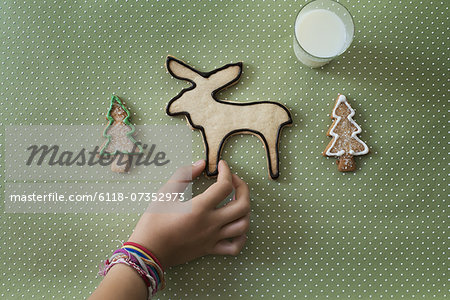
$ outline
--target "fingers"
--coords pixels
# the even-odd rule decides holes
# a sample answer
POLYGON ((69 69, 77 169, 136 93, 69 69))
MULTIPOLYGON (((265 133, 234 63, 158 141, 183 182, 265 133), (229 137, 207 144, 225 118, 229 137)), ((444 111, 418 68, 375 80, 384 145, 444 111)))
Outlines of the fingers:
POLYGON ((247 239, 247 235, 243 234, 232 239, 231 241, 226 239, 219 241, 215 246, 212 251, 212 254, 223 255, 231 255, 235 256, 239 254, 241 251, 247 239))
POLYGON ((236 191, 235 196, 236 199, 240 197, 248 197, 249 199, 249 189, 247 183, 237 176, 238 175, 233 174, 232 177, 232 184, 236 191))
POLYGON ((198 160, 197 162, 193 163, 192 168, 192 173, 191 180, 199 176, 205 168, 206 164, 205 160, 198 160))
POLYGON ((248 231, 250 223, 250 214, 247 214, 239 219, 227 224, 220 229, 220 234, 219 232, 220 239, 225 239, 243 235, 244 234, 248 231))
POLYGON ((233 183, 231 171, 225 161, 221 160, 218 166, 218 174, 217 181, 213 184, 203 193, 199 196, 199 200, 203 203, 205 208, 214 208, 218 205, 227 197, 232 193, 233 189, 233 183))
POLYGON ((232 176, 231 171, 227 163, 223 160, 219 161, 218 169, 219 173, 218 175, 217 182, 222 182, 231 183, 232 176))
POLYGON ((232 184, 235 190, 235 200, 231 201, 226 205, 216 210, 220 220, 221 220, 222 224, 226 224, 243 217, 249 214, 251 208, 250 205, 250 198, 248 185, 241 179, 237 175, 233 174, 232 177, 232 184))
POLYGON ((166 193, 180 193, 184 191, 189 183, 195 178, 199 176, 204 169, 206 164, 204 160, 200 160, 191 165, 185 166, 178 168, 164 186, 160 190, 159 192, 166 193))

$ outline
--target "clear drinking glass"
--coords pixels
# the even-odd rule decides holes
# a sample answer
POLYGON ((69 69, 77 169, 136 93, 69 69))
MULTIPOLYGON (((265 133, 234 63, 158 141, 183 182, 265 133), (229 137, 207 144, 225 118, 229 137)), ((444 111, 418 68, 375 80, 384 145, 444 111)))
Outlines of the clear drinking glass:
POLYGON ((300 11, 296 18, 294 28, 294 51, 300 62, 313 68, 319 67, 324 65, 347 50, 352 42, 354 34, 354 25, 352 16, 346 8, 340 3, 330 0, 316 0, 306 4, 300 11))

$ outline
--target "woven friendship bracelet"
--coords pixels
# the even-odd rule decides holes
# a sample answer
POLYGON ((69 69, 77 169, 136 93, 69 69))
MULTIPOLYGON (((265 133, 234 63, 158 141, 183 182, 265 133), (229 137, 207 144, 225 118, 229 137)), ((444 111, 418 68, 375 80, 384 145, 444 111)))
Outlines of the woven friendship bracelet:
POLYGON ((152 290, 152 292, 149 288, 149 293, 151 292, 152 295, 153 295, 157 292, 159 284, 159 282, 160 281, 156 280, 155 272, 149 268, 148 267, 144 262, 137 254, 133 253, 130 252, 130 255, 134 256, 137 261, 138 261, 141 268, 141 269, 145 271, 148 278, 151 284, 152 290))
POLYGON ((164 270, 161 264, 155 255, 154 255, 147 249, 139 244, 132 242, 127 242, 123 244, 122 248, 125 249, 123 248, 129 249, 126 251, 134 252, 141 256, 144 260, 150 268, 153 267, 156 272, 157 273, 160 280, 159 281, 159 290, 165 289, 164 270))
MULTIPOLYGON (((120 261, 121 263, 125 263, 136 269, 148 286, 152 280, 149 279, 150 275, 147 271, 144 263, 139 262, 139 260, 128 252, 122 249, 117 249, 113 254, 109 260, 106 260, 104 270, 99 274, 105 276, 109 269, 117 262, 115 261, 120 261), (136 267, 140 269, 141 270, 137 270, 136 267)), ((155 286, 152 287, 155 288, 155 286)))
POLYGON ((161 282, 160 278, 164 277, 162 269, 160 267, 153 259, 136 247, 127 245, 128 246, 123 246, 122 248, 131 253, 133 253, 137 255, 150 267, 152 267, 156 273, 158 277, 158 281, 161 282))
POLYGON ((149 300, 157 291, 157 283, 147 270, 144 263, 141 264, 133 255, 129 253, 122 249, 117 249, 113 254, 110 259, 106 260, 103 268, 99 271, 99 275, 105 276, 112 267, 117 264, 124 264, 129 266, 135 270, 140 276, 144 281, 148 289, 149 300))
POLYGON ((164 272, 160 263, 150 251, 144 247, 136 243, 128 242, 123 244, 122 248, 120 248, 113 252, 112 256, 105 261, 103 268, 100 268, 99 275, 106 276, 111 267, 117 264, 125 264, 133 268, 140 276, 144 281, 148 289, 149 300, 158 290, 164 289, 165 285, 164 272))
POLYGON ((146 273, 147 277, 150 281, 152 283, 152 287, 154 291, 155 294, 158 289, 158 286, 160 283, 158 276, 155 275, 156 271, 151 269, 143 260, 140 256, 123 248, 121 248, 116 250, 113 254, 113 256, 118 254, 127 255, 127 257, 129 257, 132 262, 140 266, 142 270, 146 273))

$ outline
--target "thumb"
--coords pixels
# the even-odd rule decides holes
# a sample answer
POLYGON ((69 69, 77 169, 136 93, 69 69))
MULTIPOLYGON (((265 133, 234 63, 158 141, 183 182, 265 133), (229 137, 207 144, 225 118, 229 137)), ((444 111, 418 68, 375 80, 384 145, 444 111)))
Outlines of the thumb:
POLYGON ((192 180, 200 175, 205 168, 205 160, 200 160, 191 165, 181 167, 177 169, 167 182, 161 189, 160 192, 165 193, 180 193, 184 191, 188 185, 192 180))
POLYGON ((205 160, 198 160, 197 162, 193 163, 191 167, 192 167, 192 171, 191 180, 199 176, 205 168, 206 164, 205 160))

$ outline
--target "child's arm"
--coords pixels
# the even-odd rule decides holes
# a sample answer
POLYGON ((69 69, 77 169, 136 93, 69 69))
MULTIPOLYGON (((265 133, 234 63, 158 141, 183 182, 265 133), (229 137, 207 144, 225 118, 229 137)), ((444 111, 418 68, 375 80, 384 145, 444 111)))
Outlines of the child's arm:
POLYGON ((134 269, 124 264, 115 264, 110 270, 90 297, 89 300, 122 300, 127 299, 131 300, 138 299, 148 299, 148 293, 146 285, 144 281, 134 269))
MULTIPOLYGON (((158 259, 164 268, 180 264, 208 254, 231 255, 237 255, 241 250, 246 240, 246 233, 249 227, 249 219, 250 207, 249 190, 247 184, 231 172, 228 166, 224 161, 220 161, 218 180, 204 192, 191 200, 192 210, 187 213, 180 212, 166 213, 144 213, 128 241, 135 242, 149 249, 158 259), (220 208, 216 207, 232 193, 235 189, 235 200, 220 208)), ((119 264, 112 267, 97 289, 91 296, 90 300, 103 299, 145 299, 147 295, 147 289, 144 282, 131 267, 119 264)), ((161 189, 165 192, 182 192, 187 184, 179 181, 174 184, 167 184, 161 189)), ((205 161, 201 161, 189 167, 193 178, 198 177, 205 167, 205 161)), ((181 173, 186 172, 185 168, 181 173)), ((185 205, 188 203, 179 203, 185 205)))

